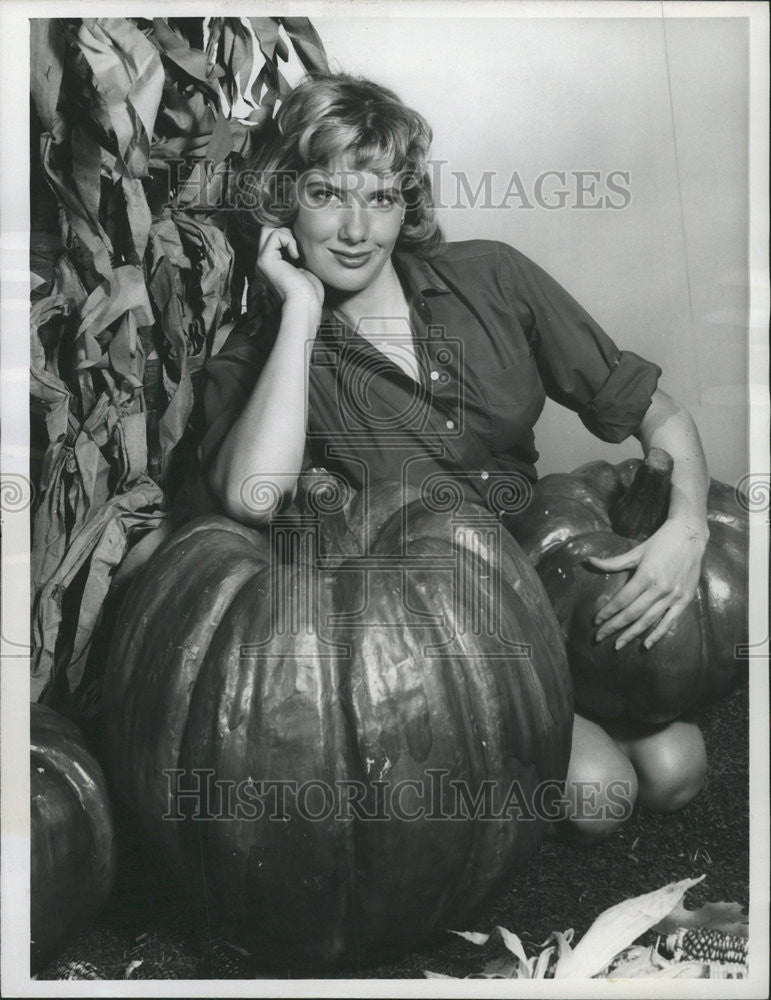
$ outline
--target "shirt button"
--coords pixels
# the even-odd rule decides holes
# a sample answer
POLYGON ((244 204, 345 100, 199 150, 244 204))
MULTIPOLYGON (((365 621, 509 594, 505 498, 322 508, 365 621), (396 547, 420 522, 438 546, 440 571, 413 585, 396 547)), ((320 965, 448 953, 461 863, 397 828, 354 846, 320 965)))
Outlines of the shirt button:
POLYGON ((486 470, 482 470, 480 474, 480 478, 483 480, 487 480, 489 478, 489 474, 486 470))
POLYGON ((450 419, 446 420, 446 425, 447 429, 454 429, 455 425, 454 421, 450 419))
POLYGON ((434 381, 438 380, 439 376, 439 372, 433 369, 430 373, 430 377, 432 381, 434 381))

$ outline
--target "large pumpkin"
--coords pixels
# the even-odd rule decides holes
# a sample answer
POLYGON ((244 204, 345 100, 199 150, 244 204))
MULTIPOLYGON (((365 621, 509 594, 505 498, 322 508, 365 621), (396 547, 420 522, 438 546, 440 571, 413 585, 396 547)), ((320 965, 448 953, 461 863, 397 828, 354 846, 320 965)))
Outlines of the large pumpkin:
POLYGON ((539 481, 525 510, 502 518, 537 568, 562 626, 574 681, 577 708, 601 717, 661 723, 698 709, 731 689, 747 666, 739 651, 747 645, 748 585, 748 516, 731 487, 712 480, 708 498, 709 538, 696 597, 671 630, 648 651, 643 646, 644 635, 615 651, 615 635, 595 643, 593 620, 596 610, 624 585, 630 572, 602 573, 585 562, 587 556, 616 556, 648 537, 660 526, 666 515, 672 460, 662 449, 652 449, 644 462, 633 458, 614 466, 602 461, 589 463, 568 474, 549 474, 539 481))
POLYGON ((98 764, 88 751, 77 726, 44 705, 33 702, 30 706, 31 726, 30 784, 31 800, 31 964, 34 969, 58 950, 99 911, 111 891, 115 867, 115 849, 112 819, 104 777, 98 764))
POLYGON ((540 842, 550 793, 567 772, 572 724, 571 682, 556 619, 538 577, 514 540, 485 511, 465 505, 453 513, 431 513, 419 499, 401 507, 398 491, 387 484, 356 496, 348 511, 320 517, 326 553, 319 557, 308 517, 274 521, 271 532, 252 530, 224 517, 206 516, 182 528, 153 556, 123 602, 108 663, 104 696, 113 781, 148 833, 194 892, 205 893, 207 915, 225 937, 270 961, 308 965, 369 960, 394 953, 439 929, 468 926, 474 911, 540 842))

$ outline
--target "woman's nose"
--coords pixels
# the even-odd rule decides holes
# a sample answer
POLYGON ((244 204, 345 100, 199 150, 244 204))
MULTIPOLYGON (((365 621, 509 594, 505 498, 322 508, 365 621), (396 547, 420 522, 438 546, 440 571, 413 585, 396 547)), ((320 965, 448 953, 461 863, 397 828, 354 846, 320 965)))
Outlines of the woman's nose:
POLYGON ((364 241, 368 236, 369 221, 366 206, 359 204, 355 199, 343 209, 340 225, 340 239, 350 243, 356 243, 364 241))

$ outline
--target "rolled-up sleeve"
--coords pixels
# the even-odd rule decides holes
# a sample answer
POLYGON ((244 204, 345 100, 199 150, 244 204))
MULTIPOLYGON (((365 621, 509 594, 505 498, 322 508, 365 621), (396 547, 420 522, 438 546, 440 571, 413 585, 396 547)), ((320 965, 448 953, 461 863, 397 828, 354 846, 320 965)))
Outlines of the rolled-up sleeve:
POLYGON ((198 458, 202 471, 206 472, 211 462, 218 452, 225 438, 246 404, 256 384, 270 350, 261 338, 250 336, 245 330, 236 328, 228 339, 221 352, 207 361, 204 367, 202 391, 202 414, 203 432, 198 445, 198 458))
POLYGON ((621 351, 617 362, 611 369, 605 381, 593 399, 577 412, 586 427, 600 439, 611 442, 620 442, 637 430, 650 404, 661 373, 660 367, 629 351, 621 351))
POLYGON ((600 439, 610 442, 620 442, 637 430, 650 404, 662 372, 658 366, 631 351, 621 350, 594 320, 559 283, 533 262, 513 248, 507 246, 501 257, 501 279, 513 303, 530 345, 547 395, 575 412, 587 428, 600 439))

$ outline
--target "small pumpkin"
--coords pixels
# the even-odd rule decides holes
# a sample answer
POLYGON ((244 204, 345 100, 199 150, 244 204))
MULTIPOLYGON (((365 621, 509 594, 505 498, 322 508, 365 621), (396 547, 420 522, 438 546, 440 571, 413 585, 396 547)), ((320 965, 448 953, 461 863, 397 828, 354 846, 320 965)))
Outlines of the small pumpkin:
POLYGON ((473 800, 492 792, 502 813, 507 793, 530 803, 540 782, 565 779, 572 727, 571 683, 558 626, 537 575, 514 541, 486 511, 468 506, 440 515, 416 499, 404 505, 399 489, 384 483, 317 517, 295 511, 257 532, 220 515, 202 517, 180 529, 151 559, 125 598, 116 626, 105 679, 104 698, 113 780, 147 833, 199 899, 221 936, 269 961, 309 966, 367 961, 396 953, 438 930, 464 922, 539 843, 547 822, 538 816, 518 822, 516 806, 500 820, 458 809, 459 788, 473 800), (495 606, 500 617, 490 629, 489 615, 495 606), (334 809, 326 813, 328 789, 334 809))
POLYGON ((79 729, 75 724, 42 704, 30 704, 31 883, 31 962, 33 969, 54 956, 102 907, 111 891, 115 870, 115 846, 112 816, 104 777, 99 765, 88 751, 79 729))
POLYGON ((729 691, 747 667, 741 648, 747 644, 748 587, 748 515, 730 486, 713 480, 708 495, 709 538, 696 597, 677 622, 649 651, 643 647, 644 635, 615 651, 615 635, 595 643, 593 617, 597 610, 629 580, 630 572, 602 573, 586 562, 588 556, 617 556, 651 535, 666 517, 673 459, 661 449, 651 449, 645 460, 630 459, 616 465, 600 461, 587 464, 568 474, 550 474, 537 483, 526 509, 502 518, 537 568, 561 624, 574 681, 577 708, 601 718, 663 723, 698 709, 729 691))

